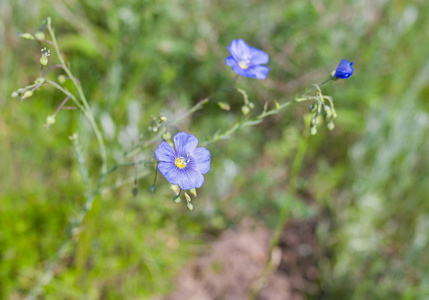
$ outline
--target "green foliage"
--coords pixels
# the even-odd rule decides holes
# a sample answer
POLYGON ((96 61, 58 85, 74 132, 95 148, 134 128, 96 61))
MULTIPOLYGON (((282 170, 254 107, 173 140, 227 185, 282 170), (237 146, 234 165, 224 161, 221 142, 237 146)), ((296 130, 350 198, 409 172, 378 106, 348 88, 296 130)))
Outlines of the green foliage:
MULTIPOLYGON (((47 299, 149 298, 172 291, 172 277, 207 244, 207 239, 248 216, 262 220, 269 226, 275 226, 281 210, 292 217, 325 216, 318 228, 319 240, 328 254, 320 263, 321 273, 320 284, 327 299, 426 299, 429 292, 428 263, 428 191, 428 84, 429 6, 423 1, 304 1, 193 1, 63 1, 2 1, 0 5, 0 149, 0 298, 12 298, 31 290, 68 235, 67 228, 85 201, 86 186, 81 178, 69 136, 77 132, 90 177, 98 174, 100 163, 96 140, 83 116, 75 111, 61 111, 49 130, 43 126, 64 98, 60 92, 45 87, 20 103, 9 95, 16 89, 31 83, 38 77, 41 44, 19 38, 17 32, 35 33, 46 16, 51 16, 59 44, 72 71, 79 79, 105 137, 110 167, 149 125, 152 117, 163 113, 170 119, 174 119, 219 87, 226 87, 235 75, 224 63, 230 40, 240 38, 270 54, 270 75, 266 81, 239 78, 235 85, 245 91, 255 107, 247 114, 253 118, 261 112, 267 100, 270 109, 275 107, 274 99, 280 103, 292 99, 309 85, 324 81, 343 56, 355 62, 355 74, 347 81, 332 82, 322 87, 324 94, 333 96, 338 117, 333 132, 320 125, 317 135, 309 137, 305 121, 309 103, 298 103, 252 127, 239 129, 229 138, 207 146, 212 154, 212 168, 189 213, 185 201, 173 203, 168 183, 160 176, 154 198, 148 188, 153 182, 153 167, 139 165, 138 195, 133 200, 132 184, 97 196, 67 256, 62 259, 58 273, 45 289, 47 299), (300 148, 303 160, 296 160, 300 148)), ((227 103, 231 110, 224 111, 212 102, 177 125, 204 140, 219 131, 223 133, 242 118, 243 96, 235 91, 222 91, 214 99, 227 103)), ((119 181, 133 177, 133 167, 117 169, 119 181)), ((157 142, 138 154, 140 159, 151 159, 157 142)), ((54 80, 61 72, 53 70, 49 76, 54 80)), ((105 187, 117 184, 115 180, 108 178, 105 187)), ((71 82, 64 85, 72 90, 71 82)))

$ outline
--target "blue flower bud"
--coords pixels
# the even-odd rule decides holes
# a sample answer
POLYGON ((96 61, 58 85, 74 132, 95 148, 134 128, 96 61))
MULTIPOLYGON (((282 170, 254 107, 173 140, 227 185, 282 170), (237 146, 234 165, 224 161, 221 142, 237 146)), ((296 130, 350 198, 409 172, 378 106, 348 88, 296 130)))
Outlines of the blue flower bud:
POLYGON ((350 62, 346 59, 342 59, 338 66, 333 74, 334 79, 346 79, 352 76, 354 70, 352 66, 354 62, 350 62))

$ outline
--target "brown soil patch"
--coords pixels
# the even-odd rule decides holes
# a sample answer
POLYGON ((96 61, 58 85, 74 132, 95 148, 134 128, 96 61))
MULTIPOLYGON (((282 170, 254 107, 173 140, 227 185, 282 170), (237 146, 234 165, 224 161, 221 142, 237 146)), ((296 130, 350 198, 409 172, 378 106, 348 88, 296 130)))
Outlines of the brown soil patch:
MULTIPOLYGON (((262 274, 269 256, 269 247, 271 232, 265 228, 251 224, 247 220, 238 228, 225 231, 218 240, 214 241, 205 255, 199 257, 181 272, 176 281, 177 290, 170 295, 163 300, 211 300, 215 299, 224 300, 234 300, 249 299, 249 291, 262 274)), ((306 295, 317 293, 318 289, 317 284, 319 273, 317 266, 319 252, 315 236, 316 220, 290 220, 286 226, 280 242, 281 258, 277 270, 271 274, 266 285, 258 294, 257 299, 266 300, 297 300, 306 299, 306 295)))

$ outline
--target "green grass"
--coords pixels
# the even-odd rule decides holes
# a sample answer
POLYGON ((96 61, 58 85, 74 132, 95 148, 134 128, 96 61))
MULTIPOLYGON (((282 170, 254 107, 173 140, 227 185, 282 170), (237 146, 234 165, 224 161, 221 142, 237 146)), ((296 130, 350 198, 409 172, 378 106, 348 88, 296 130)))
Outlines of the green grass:
MULTIPOLYGON (((240 38, 270 54, 270 74, 266 82, 240 77, 235 86, 244 89, 255 104, 254 115, 268 102, 290 100, 310 85, 323 81, 343 57, 355 62, 355 74, 349 79, 330 83, 323 87, 324 93, 333 96, 338 114, 335 131, 329 132, 322 123, 317 134, 306 140, 307 148, 297 182, 297 193, 292 201, 287 196, 289 174, 299 141, 307 130, 304 118, 308 111, 308 103, 294 105, 257 126, 239 131, 230 139, 211 144, 212 168, 190 214, 183 204, 173 204, 168 182, 160 175, 157 195, 153 199, 148 189, 153 179, 153 172, 139 181, 139 195, 133 200, 130 185, 98 197, 82 228, 82 232, 45 291, 47 299, 88 299, 149 298, 173 290, 172 277, 219 233, 248 216, 262 220, 271 228, 276 222, 279 208, 287 205, 292 216, 304 217, 322 212, 329 212, 318 230, 320 242, 331 255, 320 262, 321 274, 320 284, 327 299, 425 299, 429 293, 427 242, 428 227, 428 136, 429 132, 427 50, 429 46, 429 6, 423 1, 376 1, 370 4, 362 1, 217 1, 91 1, 0 1, 0 216, 0 299, 28 293, 66 237, 69 220, 83 204, 85 190, 68 136, 78 131, 91 176, 98 174, 99 162, 96 141, 83 117, 76 111, 62 111, 51 129, 44 128, 45 118, 53 113, 64 96, 46 86, 21 103, 9 94, 34 81, 39 73, 40 44, 18 38, 16 32, 35 32, 47 16, 51 16, 59 44, 74 73, 79 78, 98 119, 111 119, 115 129, 106 139, 110 165, 131 145, 132 131, 145 131, 153 116, 163 112, 170 118, 183 112, 221 86, 227 86, 236 76, 224 62, 230 40, 240 38), (304 201, 314 203, 310 208, 304 201)), ((227 113, 211 102, 171 131, 187 130, 202 140, 233 125, 241 116, 242 99, 237 93, 222 92, 215 99, 230 103, 232 109, 227 113)), ((133 175, 132 167, 118 170, 117 175, 123 178, 133 175)), ((152 159, 154 145, 140 155, 152 159)), ((60 72, 53 71, 50 77, 54 79, 60 72)))

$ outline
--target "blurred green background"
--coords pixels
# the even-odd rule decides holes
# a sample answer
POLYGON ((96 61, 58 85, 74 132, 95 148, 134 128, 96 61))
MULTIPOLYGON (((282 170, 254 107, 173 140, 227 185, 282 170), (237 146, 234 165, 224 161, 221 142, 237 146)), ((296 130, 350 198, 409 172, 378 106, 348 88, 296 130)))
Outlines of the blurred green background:
MULTIPOLYGON (((266 81, 240 77, 234 86, 244 89, 255 104, 254 115, 261 110, 265 101, 292 99, 310 85, 323 81, 343 57, 355 62, 355 74, 349 79, 329 83, 323 87, 324 93, 333 96, 338 114, 335 129, 331 132, 322 124, 316 136, 308 137, 308 128, 304 121, 310 103, 295 104, 255 127, 240 130, 232 138, 207 146, 212 154, 212 167, 190 213, 182 203, 174 205, 168 183, 160 175, 157 195, 153 199, 148 189, 153 179, 153 168, 138 167, 148 175, 138 182, 139 195, 133 200, 130 184, 97 198, 72 251, 45 290, 45 299, 147 299, 168 294, 175 289, 173 279, 181 268, 206 249, 211 241, 246 218, 257 220, 263 227, 274 228, 280 207, 287 206, 290 218, 317 220, 317 237, 324 254, 319 261, 318 290, 307 297, 318 299, 429 299, 429 175, 429 114, 429 4, 424 0, 272 1, 90 0, 0 1, 0 299, 19 299, 31 289, 66 237, 70 218, 83 205, 85 190, 68 136, 78 131, 91 175, 96 175, 99 165, 97 145, 88 125, 79 112, 61 111, 50 130, 42 126, 64 98, 60 92, 44 87, 22 102, 10 97, 12 92, 33 82, 39 75, 40 44, 18 38, 17 32, 36 32, 46 17, 50 16, 61 48, 74 73, 82 82, 84 90, 103 129, 111 165, 149 125, 152 116, 163 112, 170 119, 176 118, 220 86, 227 86, 236 75, 223 63, 231 40, 240 38, 270 54, 270 72, 266 81), (302 165, 295 179, 297 190, 293 198, 286 197, 291 167, 299 145, 305 150, 302 165)), ((195 135, 202 141, 219 130, 225 130, 241 117, 241 95, 225 92, 216 95, 216 99, 230 103, 232 109, 226 113, 213 103, 182 122, 172 132, 184 130, 195 135)), ((139 153, 139 157, 151 159, 156 144, 139 153)), ((121 179, 131 176, 134 170, 125 168, 116 173, 121 179)), ((59 73, 54 71, 49 75, 54 80, 59 73)))

